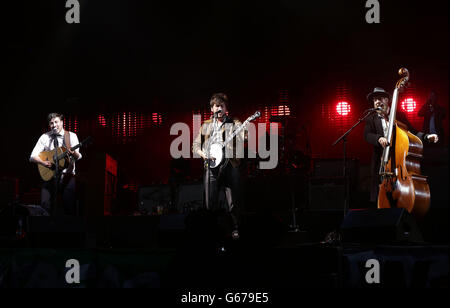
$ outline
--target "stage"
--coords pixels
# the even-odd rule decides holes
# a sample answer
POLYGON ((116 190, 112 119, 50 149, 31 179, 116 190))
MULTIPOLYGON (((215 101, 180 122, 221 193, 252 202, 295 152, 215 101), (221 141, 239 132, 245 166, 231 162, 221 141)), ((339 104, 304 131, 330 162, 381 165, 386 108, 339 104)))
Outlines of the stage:
MULTIPOLYGON (((190 288, 236 288, 236 292, 254 289, 301 288, 441 288, 448 287, 449 205, 449 62, 448 1, 339 1, 302 2, 291 0, 266 2, 213 0, 206 2, 52 0, 48 1, 9 1, 4 9, 6 30, 3 70, 6 90, 2 92, 0 199, 0 287, 124 288, 137 287, 182 290, 174 299, 188 295, 190 288)), ((185 301, 197 300, 195 291, 185 301)))
POLYGON ((420 225, 423 241, 406 241, 396 237, 395 232, 388 234, 381 228, 369 230, 385 236, 376 241, 348 242, 345 237, 326 242, 326 235, 333 231, 346 235, 342 228, 342 212, 306 212, 298 220, 300 229, 295 232, 290 228, 289 216, 265 214, 250 214, 246 216, 238 240, 234 240, 228 235, 226 224, 215 215, 202 210, 186 214, 171 214, 158 216, 77 218, 28 217, 24 230, 25 234, 20 238, 14 235, 2 236, 2 248, 0 252, 0 287, 73 287, 94 288, 103 287, 126 288, 132 287, 165 288, 184 290, 233 288, 237 290, 259 289, 270 290, 277 288, 343 288, 416 287, 437 288, 448 287, 448 230, 437 222, 444 212, 437 213, 432 222, 425 221, 420 225), (66 262, 71 259, 78 260, 80 267, 80 283, 68 284, 65 279, 66 262), (379 283, 368 283, 366 262, 372 259, 379 261, 379 283))

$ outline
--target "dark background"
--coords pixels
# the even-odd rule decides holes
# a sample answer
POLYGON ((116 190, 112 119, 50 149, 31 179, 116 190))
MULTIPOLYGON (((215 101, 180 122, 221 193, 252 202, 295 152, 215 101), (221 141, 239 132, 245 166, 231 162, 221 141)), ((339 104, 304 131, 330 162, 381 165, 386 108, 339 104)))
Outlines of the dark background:
MULTIPOLYGON (((371 107, 364 98, 376 85, 392 92, 398 78, 397 69, 407 67, 411 74, 411 86, 419 104, 423 104, 431 89, 438 93, 438 102, 448 110, 449 44, 448 1, 380 1, 381 24, 367 24, 365 20, 365 1, 204 1, 81 1, 81 24, 66 24, 65 1, 10 1, 2 6, 4 26, 2 68, 3 82, 1 134, 2 175, 19 178, 22 192, 28 191, 40 184, 36 169, 27 160, 38 138, 46 129, 46 114, 56 111, 79 118, 80 124, 78 134, 80 140, 91 134, 96 142, 83 152, 86 161, 94 151, 107 152, 119 161, 119 183, 138 185, 167 181, 170 161, 169 146, 174 137, 169 135, 170 126, 179 120, 192 124, 192 112, 206 107, 212 93, 225 92, 230 96, 232 113, 243 120, 261 106, 276 105, 280 88, 288 90, 291 114, 297 116, 292 131, 307 126, 312 149, 311 155, 316 158, 342 158, 342 146, 331 147, 331 143, 357 120, 363 110, 371 107), (162 125, 148 129, 132 143, 118 144, 108 131, 96 126, 98 115, 119 112, 160 113, 163 119, 162 125), (347 98, 352 104, 353 121, 335 130, 322 116, 324 106, 335 103, 338 87, 348 88, 347 98)), ((369 163, 371 148, 363 139, 361 124, 349 138, 348 155, 359 159, 363 167, 369 163)), ((194 161, 193 177, 200 177, 201 162, 194 161)), ((87 172, 87 162, 79 161, 79 172, 87 172)), ((448 143, 448 115, 445 122, 448 143)))

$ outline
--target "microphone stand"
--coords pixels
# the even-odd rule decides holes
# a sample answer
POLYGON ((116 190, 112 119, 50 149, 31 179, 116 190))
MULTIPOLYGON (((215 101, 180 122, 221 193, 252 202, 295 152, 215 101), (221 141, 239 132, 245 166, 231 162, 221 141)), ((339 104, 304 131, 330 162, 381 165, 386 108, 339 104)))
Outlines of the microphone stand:
POLYGON ((64 212, 63 208, 62 210, 62 205, 58 203, 59 183, 62 175, 61 173, 62 171, 59 165, 58 156, 58 151, 59 145, 57 141, 57 136, 55 135, 54 143, 54 147, 53 162, 55 166, 54 185, 53 203, 52 216, 63 216, 64 212))
MULTIPOLYGON (((288 175, 289 183, 289 190, 291 202, 291 209, 290 209, 292 217, 292 222, 289 226, 288 232, 292 233, 296 233, 305 232, 301 226, 297 224, 296 213, 297 211, 295 195, 295 190, 293 187, 295 179, 295 174, 294 176, 291 171, 288 175)), ((286 137, 287 125, 288 121, 283 117, 282 122, 282 133, 283 137, 282 150, 283 158, 282 160, 285 173, 290 171, 286 170, 289 163, 286 153, 287 150, 293 150, 291 149, 286 149, 286 143, 287 135, 286 137)))
POLYGON ((60 178, 59 171, 59 162, 57 161, 58 153, 58 149, 56 146, 54 150, 53 160, 55 167, 55 171, 54 182, 55 188, 53 198, 53 208, 54 206, 53 215, 55 216, 59 216, 60 209, 58 203, 58 196, 59 176, 60 178))
POLYGON ((349 187, 347 169, 346 148, 347 139, 347 135, 373 112, 377 110, 375 109, 367 109, 369 110, 365 110, 366 114, 361 118, 347 131, 332 144, 332 146, 334 146, 342 140, 343 142, 343 164, 344 186, 344 207, 343 212, 344 218, 346 215, 348 210, 349 196, 349 187))
POLYGON ((209 141, 207 147, 206 163, 207 169, 206 167, 208 185, 207 202, 207 210, 211 210, 211 182, 210 175, 211 177, 210 156, 210 149, 214 132, 215 126, 216 126, 218 113, 214 113, 213 118, 212 127, 210 133, 209 141))

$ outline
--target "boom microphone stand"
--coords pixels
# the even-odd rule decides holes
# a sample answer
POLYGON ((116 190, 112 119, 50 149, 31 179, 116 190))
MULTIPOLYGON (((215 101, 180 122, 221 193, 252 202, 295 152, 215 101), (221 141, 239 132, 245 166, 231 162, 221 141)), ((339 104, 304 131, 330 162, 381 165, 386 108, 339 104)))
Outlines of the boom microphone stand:
POLYGON ((343 165, 344 187, 344 206, 343 210, 344 218, 346 215, 348 210, 349 198, 349 187, 347 170, 346 147, 347 139, 347 135, 357 126, 371 114, 375 111, 380 110, 382 109, 380 108, 372 108, 366 110, 364 116, 359 119, 353 126, 333 143, 332 146, 334 146, 342 140, 343 142, 343 165))

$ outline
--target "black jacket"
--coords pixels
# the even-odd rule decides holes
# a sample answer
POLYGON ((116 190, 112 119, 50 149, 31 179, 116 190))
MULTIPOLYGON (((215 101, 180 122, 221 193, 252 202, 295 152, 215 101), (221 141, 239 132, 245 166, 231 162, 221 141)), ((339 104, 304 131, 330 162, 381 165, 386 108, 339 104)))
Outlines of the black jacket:
POLYGON ((435 119, 435 123, 436 133, 439 137, 438 145, 443 144, 444 140, 444 134, 443 119, 445 118, 446 112, 444 107, 436 104, 435 103, 433 112, 430 109, 428 102, 422 106, 417 115, 424 118, 423 123, 422 131, 430 134, 430 120, 433 113, 434 113, 435 119))

